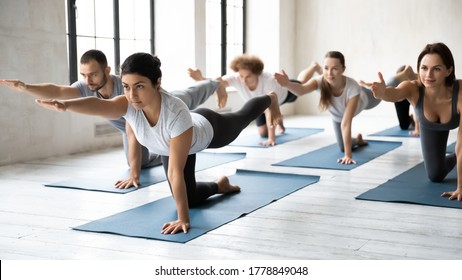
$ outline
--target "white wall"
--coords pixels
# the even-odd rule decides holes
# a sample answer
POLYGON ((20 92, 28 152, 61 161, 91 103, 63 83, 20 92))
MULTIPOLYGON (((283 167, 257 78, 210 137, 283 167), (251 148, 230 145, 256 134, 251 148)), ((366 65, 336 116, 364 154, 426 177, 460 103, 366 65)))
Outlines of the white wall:
MULTIPOLYGON (((69 84, 67 56, 65 0, 40 1, 30 0, 2 0, 0 11, 0 79, 20 79, 28 83, 50 82, 58 84, 69 84)), ((0 86, 0 165, 52 156, 91 150, 108 146, 121 145, 121 135, 109 137, 94 138, 94 124, 105 122, 101 119, 69 113, 60 113, 48 111, 36 105, 33 98, 0 86)))
MULTIPOLYGON (((462 39, 460 35, 462 24, 460 12, 462 8, 462 1, 456 0, 356 0, 296 0, 296 34, 294 44, 296 45, 295 60, 282 62, 299 70, 312 60, 322 63, 325 53, 331 50, 341 51, 345 55, 347 69, 345 74, 356 79, 371 80, 377 79, 377 72, 381 70, 386 77, 391 76, 400 65, 409 64, 416 70, 417 56, 426 44, 441 41, 448 45, 453 53, 457 67, 462 67, 462 39)), ((297 114, 312 113, 318 113, 316 92, 311 96, 302 98, 307 102, 297 102, 296 109, 297 114)))
POLYGON ((162 63, 161 67, 163 76, 162 81, 163 86, 168 90, 179 89, 191 84, 192 80, 187 73, 187 68, 195 66, 195 55, 196 51, 195 40, 195 23, 194 19, 195 11, 195 1, 183 0, 155 0, 155 51, 162 63))
MULTIPOLYGON (((247 37, 247 53, 258 55, 263 61, 265 65, 264 70, 272 73, 280 71, 281 66, 285 60, 293 63, 288 64, 286 70, 291 73, 295 73, 294 69, 295 33, 295 20, 294 16, 295 10, 295 0, 287 0, 283 1, 275 0, 247 0, 247 20, 248 24, 247 37)), ((283 115, 289 115, 294 113, 295 104, 286 104, 281 107, 283 115)))

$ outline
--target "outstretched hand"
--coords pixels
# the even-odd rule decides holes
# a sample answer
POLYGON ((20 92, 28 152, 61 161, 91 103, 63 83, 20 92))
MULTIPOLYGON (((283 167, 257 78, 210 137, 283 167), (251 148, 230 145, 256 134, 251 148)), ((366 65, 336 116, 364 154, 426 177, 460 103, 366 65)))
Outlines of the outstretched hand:
POLYGON ((47 109, 51 110, 55 110, 61 112, 67 111, 66 110, 67 108, 64 102, 59 101, 54 99, 50 99, 44 100, 36 99, 36 103, 47 109))
POLYGON ((364 86, 365 87, 369 87, 371 90, 373 94, 376 99, 381 99, 384 97, 386 88, 385 82, 383 78, 383 76, 381 72, 378 72, 379 82, 376 82, 368 83, 361 80, 359 81, 360 85, 364 86))
POLYGON ((275 72, 274 77, 278 83, 282 86, 286 86, 288 85, 290 81, 288 76, 284 70, 282 70, 281 73, 276 73, 275 72))
POLYGON ((205 80, 205 79, 202 75, 201 70, 197 69, 195 70, 191 68, 188 68, 188 73, 191 78, 196 81, 198 81, 205 80))
POLYGON ((6 80, 2 79, 4 80, 0 80, 0 85, 3 85, 8 87, 14 90, 24 91, 26 88, 26 84, 23 82, 19 80, 6 80))

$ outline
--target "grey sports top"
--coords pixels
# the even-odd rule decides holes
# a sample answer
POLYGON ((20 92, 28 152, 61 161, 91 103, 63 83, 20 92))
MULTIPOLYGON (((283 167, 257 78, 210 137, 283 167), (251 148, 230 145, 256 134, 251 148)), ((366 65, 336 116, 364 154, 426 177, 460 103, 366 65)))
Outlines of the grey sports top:
POLYGON ((457 110, 459 87, 459 82, 460 81, 456 80, 453 87, 452 103, 451 110, 452 110, 451 115, 451 119, 446 123, 442 123, 432 122, 426 119, 423 112, 423 104, 425 88, 423 86, 419 87, 419 98, 415 108, 416 113, 419 119, 421 126, 431 130, 435 130, 442 131, 456 129, 459 125, 460 119, 460 115, 457 110))

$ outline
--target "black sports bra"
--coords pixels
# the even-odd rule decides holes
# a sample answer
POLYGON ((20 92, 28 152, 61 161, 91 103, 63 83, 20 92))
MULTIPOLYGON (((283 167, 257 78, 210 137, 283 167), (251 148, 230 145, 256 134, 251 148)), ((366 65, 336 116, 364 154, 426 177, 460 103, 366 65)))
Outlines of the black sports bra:
POLYGON ((432 122, 426 119, 423 112, 423 104, 425 88, 422 86, 419 87, 419 98, 415 108, 415 110, 420 122, 420 125, 431 130, 439 130, 437 131, 451 130, 457 128, 459 125, 460 119, 460 115, 457 110, 458 99, 459 87, 459 82, 460 81, 456 80, 453 87, 452 102, 451 111, 452 109, 451 115, 451 119, 446 123, 442 123, 432 122))

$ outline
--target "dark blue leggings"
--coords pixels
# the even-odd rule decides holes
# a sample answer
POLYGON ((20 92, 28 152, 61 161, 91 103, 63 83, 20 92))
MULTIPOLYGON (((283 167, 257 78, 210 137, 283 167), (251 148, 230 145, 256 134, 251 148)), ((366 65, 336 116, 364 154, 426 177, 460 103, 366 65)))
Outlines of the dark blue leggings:
MULTIPOLYGON (((271 98, 268 96, 261 96, 250 99, 239 111, 221 114, 206 108, 200 108, 193 111, 203 116, 210 122, 213 128, 214 134, 213 139, 207 148, 218 148, 226 146, 236 139, 244 128, 251 122, 265 111, 271 105, 271 98)), ((196 182, 195 173, 195 169, 196 155, 191 153, 188 157, 184 170, 184 176, 187 190, 188 202, 190 207, 196 206, 212 195, 217 193, 218 187, 215 182, 196 182)), ((162 161, 166 175, 168 173, 168 156, 162 156, 162 161)), ((169 181, 170 188, 171 186, 169 181)))

